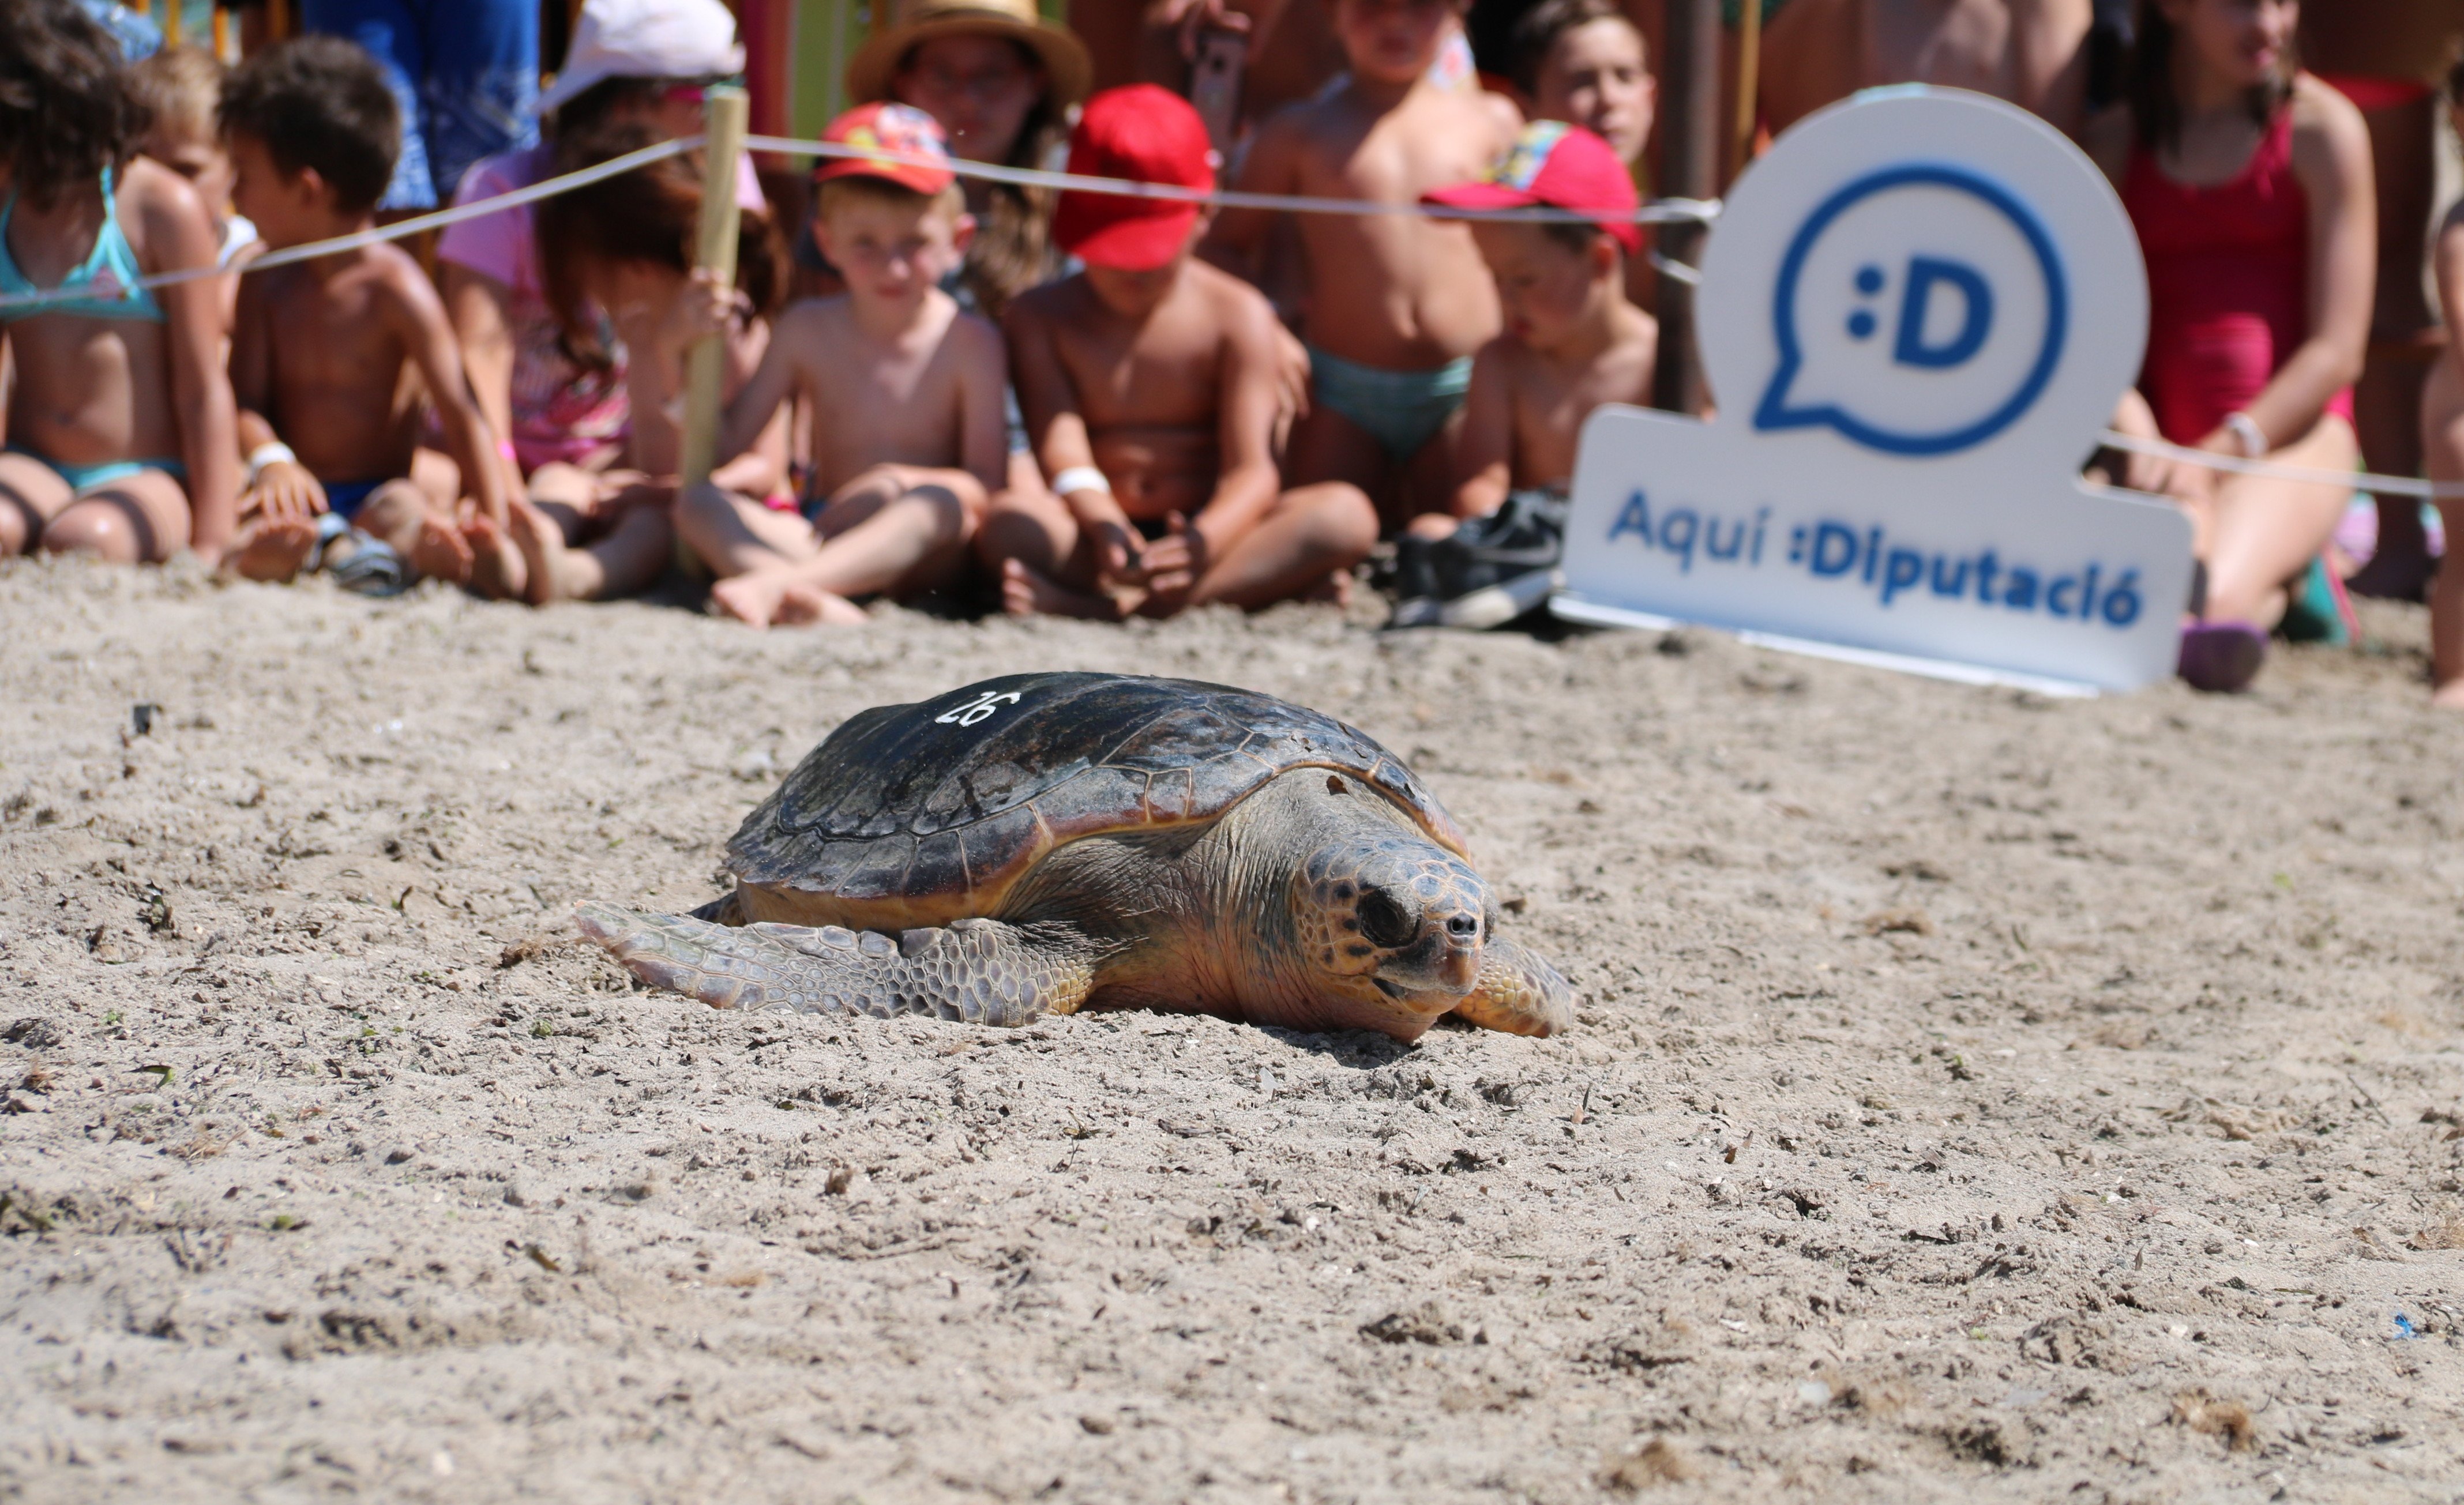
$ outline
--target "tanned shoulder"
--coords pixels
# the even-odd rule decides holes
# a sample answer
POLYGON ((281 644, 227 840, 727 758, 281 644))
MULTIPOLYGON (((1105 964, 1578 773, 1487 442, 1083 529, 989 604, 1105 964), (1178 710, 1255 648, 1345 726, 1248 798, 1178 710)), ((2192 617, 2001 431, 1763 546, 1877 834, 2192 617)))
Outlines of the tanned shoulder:
POLYGON ((1270 328, 1277 316, 1269 300, 1251 284, 1202 262, 1191 260, 1184 274, 1195 276, 1197 289, 1226 325, 1246 331, 1265 332, 1270 328))
POLYGON ((969 359, 984 359, 999 362, 1004 359, 1005 345, 1001 329, 990 319, 981 315, 962 309, 957 313, 943 338, 957 354, 969 359))
POLYGON ((2358 107, 2343 93, 2307 73, 2297 76, 2290 101, 2297 145, 2303 135, 2312 135, 2337 148, 2348 148, 2367 142, 2367 126, 2358 107))
POLYGON ((772 321, 771 347, 784 352, 799 372, 809 373, 820 360, 825 360, 844 297, 814 297, 799 298, 781 309, 772 321))
POLYGON ((433 307, 441 318, 443 312, 442 300, 417 261, 394 243, 380 243, 363 249, 379 285, 386 294, 401 300, 408 306, 424 310, 433 307))
POLYGON ((161 271, 210 263, 215 249, 210 217, 201 197, 187 179, 141 156, 131 159, 123 179, 132 197, 140 219, 144 262, 161 271))

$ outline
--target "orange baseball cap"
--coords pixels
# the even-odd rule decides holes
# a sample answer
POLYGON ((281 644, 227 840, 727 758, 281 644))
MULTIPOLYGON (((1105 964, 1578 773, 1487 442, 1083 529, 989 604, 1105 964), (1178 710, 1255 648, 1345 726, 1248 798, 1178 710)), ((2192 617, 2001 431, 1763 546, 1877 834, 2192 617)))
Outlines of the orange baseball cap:
POLYGON ((824 142, 911 159, 927 159, 940 165, 871 156, 827 159, 813 173, 814 183, 853 176, 873 176, 928 196, 941 193, 955 179, 943 129, 930 114, 900 102, 873 102, 851 109, 831 121, 821 138, 824 142))

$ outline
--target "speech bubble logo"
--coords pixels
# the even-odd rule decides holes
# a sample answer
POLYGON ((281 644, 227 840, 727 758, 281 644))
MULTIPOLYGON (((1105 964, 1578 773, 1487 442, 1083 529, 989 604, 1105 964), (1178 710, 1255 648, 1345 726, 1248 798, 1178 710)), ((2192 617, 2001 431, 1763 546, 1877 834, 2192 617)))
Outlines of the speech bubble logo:
POLYGON ((1947 164, 1911 164, 1881 169, 1844 185, 1823 202, 1795 232, 1773 288, 1772 319, 1780 361, 1752 417, 1757 430, 1828 426, 1859 445, 1900 456, 1942 456, 1976 447, 2008 428, 2036 401, 2059 363, 2070 318, 2066 277, 2052 238, 2025 202, 1976 171, 1947 164))

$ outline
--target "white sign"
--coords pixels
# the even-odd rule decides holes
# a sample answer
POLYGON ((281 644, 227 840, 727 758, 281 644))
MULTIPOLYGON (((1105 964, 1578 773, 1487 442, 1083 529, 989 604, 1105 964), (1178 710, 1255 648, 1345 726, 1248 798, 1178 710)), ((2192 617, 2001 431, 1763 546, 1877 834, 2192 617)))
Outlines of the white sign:
POLYGON ((2018 683, 2073 694, 2135 687, 2171 674, 2191 574, 2190 523, 2171 505, 2079 481, 2077 473, 2140 364, 2146 325, 2145 275, 2133 230, 2110 185, 2084 154, 2035 117, 1979 94, 1914 87, 1866 92, 1796 125, 1739 181, 1707 240, 1696 299, 1703 361, 1720 414, 1710 422, 1619 405, 1596 409, 1582 431, 1557 614, 1576 621, 1640 625, 1701 622, 1782 646, 1974 681, 2018 683))

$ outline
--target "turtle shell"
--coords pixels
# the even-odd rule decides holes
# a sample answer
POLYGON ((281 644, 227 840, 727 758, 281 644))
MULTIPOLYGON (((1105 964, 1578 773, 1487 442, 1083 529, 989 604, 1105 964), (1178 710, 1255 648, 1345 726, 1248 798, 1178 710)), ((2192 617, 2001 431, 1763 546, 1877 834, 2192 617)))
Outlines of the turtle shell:
POLYGON ((1252 691, 1195 681, 1064 671, 990 679, 920 703, 869 709, 838 727, 741 825, 726 852, 747 919, 865 927, 931 925, 997 911, 1007 891, 1053 848, 1089 835, 1212 822, 1276 774, 1313 765, 1348 773, 1395 802, 1445 848, 1464 852, 1454 821, 1399 758, 1355 729, 1324 714, 1252 691))

